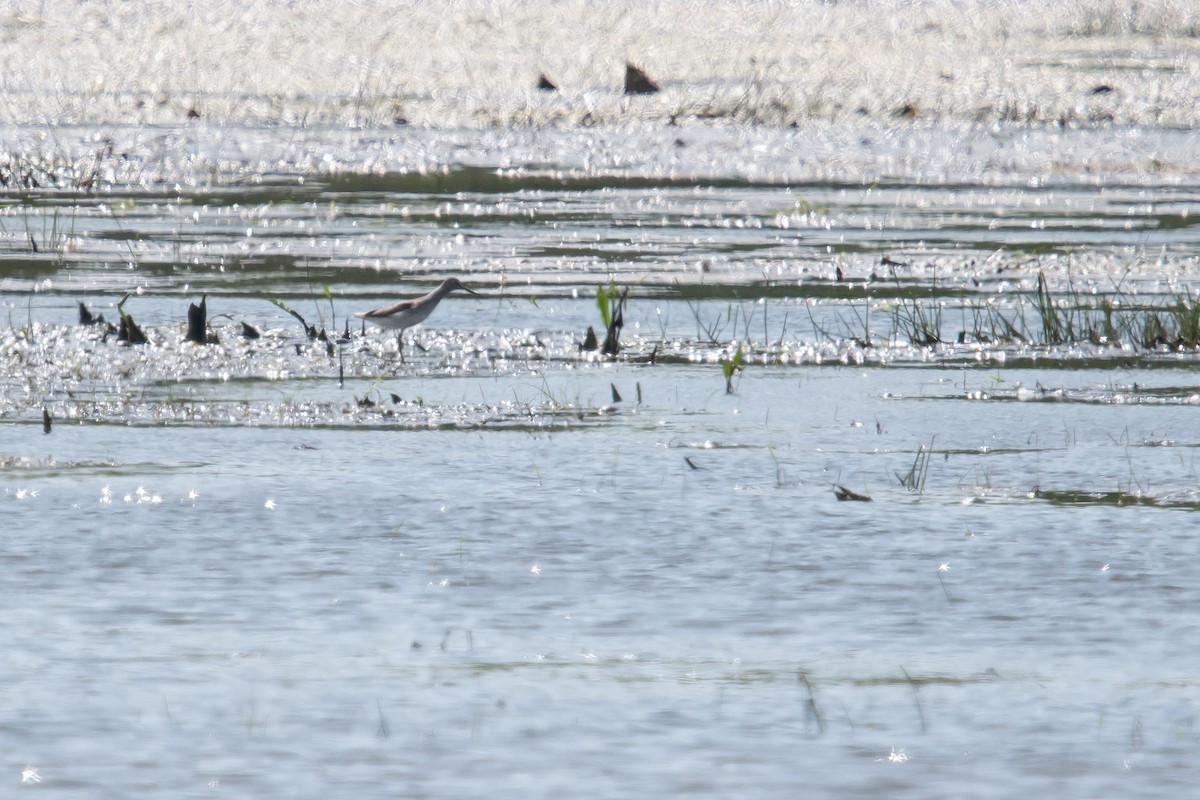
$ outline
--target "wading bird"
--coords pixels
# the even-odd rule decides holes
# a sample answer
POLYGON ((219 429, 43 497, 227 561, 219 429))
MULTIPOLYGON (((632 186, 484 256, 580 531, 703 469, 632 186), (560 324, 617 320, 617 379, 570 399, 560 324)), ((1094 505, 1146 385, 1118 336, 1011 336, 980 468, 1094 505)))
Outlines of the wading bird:
POLYGON ((404 361, 403 350, 403 331, 422 322, 433 312, 444 296, 455 290, 462 290, 472 294, 478 294, 465 286, 456 278, 448 278, 431 292, 420 297, 401 301, 391 305, 355 313, 354 316, 384 328, 398 330, 398 345, 402 362, 404 361))

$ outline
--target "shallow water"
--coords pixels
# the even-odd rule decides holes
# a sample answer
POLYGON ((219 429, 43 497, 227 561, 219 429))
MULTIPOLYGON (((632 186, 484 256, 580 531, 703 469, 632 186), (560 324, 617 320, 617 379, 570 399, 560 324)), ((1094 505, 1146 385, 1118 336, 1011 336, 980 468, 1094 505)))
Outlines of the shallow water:
MULTIPOLYGON (((770 86, 809 54, 792 34, 805 23, 777 9, 778 53, 751 96, 727 55, 679 60, 666 95, 639 105, 601 86, 614 43, 642 41, 636 10, 566 74, 585 86, 557 99, 533 98, 512 70, 465 89, 452 69, 430 93, 404 96, 413 125, 378 126, 376 102, 329 74, 262 72, 242 104, 229 102, 205 55, 189 63, 208 103, 198 121, 170 118, 179 87, 142 85, 82 105, 69 60, 40 74, 62 93, 55 126, 19 115, 27 96, 12 85, 0 225, 0 482, 9 644, 1 657, 0 784, 68 797, 393 796, 997 797, 1179 797, 1196 784, 1196 509, 1196 345, 1147 340, 1154 319, 1182 342, 1195 305, 1199 207, 1190 116, 1190 10, 1146 3, 1136 20, 1100 3, 1017 24, 991 6, 972 22, 933 2, 876 30, 865 5, 807 9, 833 25, 819 52, 866 64, 854 44, 898 41, 870 57, 895 73, 917 42, 956 77, 917 76, 858 111, 787 104, 831 74, 813 67, 783 96, 770 86), (449 295, 398 354, 396 335, 346 324, 353 312, 424 292, 453 273, 480 293, 449 295), (619 357, 579 349, 589 325, 604 335, 595 292, 629 287, 619 357), (956 25, 973 44, 1008 41, 1019 57, 986 86, 987 46, 960 63, 936 42, 956 25), (113 323, 130 313, 151 341, 127 347, 106 327, 77 325, 79 303, 113 323), (185 342, 185 309, 204 295, 215 344, 185 342), (1139 98, 1112 119, 1101 80, 1139 98), (111 124, 111 109, 138 108, 137 124, 111 124), (329 335, 314 341, 280 303, 329 335), (891 113, 906 98, 918 98, 916 116, 891 113), (695 113, 728 100, 728 114, 695 113)), ((473 21, 438 40, 445 63, 513 29, 508 5, 455 8, 473 21)), ((91 17, 88 42, 112 44, 109 77, 137 70, 114 18, 91 17)), ((68 29, 14 16, 12 41, 49 48, 68 29)), ((164 58, 195 20, 154 17, 164 58)), ((309 12, 255 10, 265 35, 309 12)), ((834 96, 864 91, 842 75, 824 89, 834 96)), ((370 82, 399 54, 362 65, 370 82)), ((437 22, 418 5, 413 31, 437 22)), ((559 15, 602 13, 563 3, 559 15)))
POLYGON ((802 786, 823 795, 916 793, 951 785, 956 795, 1006 797, 1013 787, 1072 786, 1066 793, 1171 795, 1192 773, 1184 752, 1194 723, 1190 641, 1195 634, 1190 517, 1196 505, 1192 441, 1160 441, 1186 430, 1191 408, 962 400, 948 385, 963 379, 958 371, 892 370, 883 375, 830 367, 748 372, 734 398, 715 391, 711 369, 618 367, 557 380, 585 397, 640 381, 644 404, 583 424, 420 431, 348 423, 332 428, 191 425, 139 427, 59 424, 48 438, 33 426, 10 427, 5 446, 34 460, 5 470, 11 642, 7 652, 11 761, 38 764, 43 778, 71 796, 103 796, 113 784, 164 796, 224 791, 312 796, 348 790, 380 797, 398 784, 417 795, 503 790, 550 796, 581 782, 605 797, 653 786, 666 793, 789 795, 802 786), (1058 503, 1033 496, 1035 486, 1152 493, 1164 508, 1058 503), (936 447, 922 495, 903 490, 897 482, 922 442, 936 447), (873 494, 874 503, 837 503, 832 483, 873 494))

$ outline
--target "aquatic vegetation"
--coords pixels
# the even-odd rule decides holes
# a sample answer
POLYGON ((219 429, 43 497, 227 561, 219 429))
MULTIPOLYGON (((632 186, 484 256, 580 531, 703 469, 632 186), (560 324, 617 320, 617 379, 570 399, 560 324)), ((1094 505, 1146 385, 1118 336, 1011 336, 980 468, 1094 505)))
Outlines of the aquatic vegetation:
POLYGON ((1197 509, 1197 305, 1195 9, 1180 0, 1060 2, 1026 15, 997 3, 553 4, 374 4, 103 4, 48 0, 8 14, 5 150, 47 170, 16 170, 0 207, 0 441, 12 642, 5 667, 26 719, 0 733, 10 752, 27 752, 50 727, 61 764, 44 782, 98 795, 127 773, 140 785, 218 785, 254 797, 403 785, 411 795, 559 794, 569 785, 668 796, 884 796, 895 793, 988 796, 1055 783, 1065 766, 1093 796, 1169 795, 1187 782, 1193 589, 1189 521, 1197 509), (382 305, 398 284, 449 274, 497 287, 487 302, 451 303, 410 340, 412 360, 397 367, 397 339, 335 330, 341 298, 382 305), (620 81, 626 60, 651 59, 662 91, 628 98, 620 81), (98 317, 135 314, 146 343, 120 347, 98 317), (633 729, 650 747, 591 748, 633 729), (479 752, 515 778, 497 787, 479 752), (372 734, 397 746, 359 758, 372 734), (534 88, 543 69, 559 89, 534 88), (660 758, 681 743, 689 758, 660 758))
POLYGON ((117 340, 130 345, 138 345, 147 344, 149 340, 142 329, 136 324, 131 315, 124 311, 124 304, 130 299, 128 294, 116 305, 121 319, 117 335, 117 340))
POLYGON ((990 300, 981 304, 968 302, 962 308, 964 321, 968 312, 971 318, 970 326, 965 324, 957 339, 959 344, 974 342, 983 344, 1008 345, 1028 343, 1030 338, 1024 328, 1024 319, 1019 310, 1007 311, 990 300))
POLYGON ((744 367, 743 349, 740 343, 735 353, 731 356, 721 360, 722 373, 725 379, 726 393, 730 395, 734 393, 733 379, 744 367))
MULTIPOLYGON (((603 343, 600 349, 603 354, 609 356, 616 356, 621 350, 620 336, 624 323, 624 311, 629 292, 629 287, 623 287, 619 292, 614 282, 610 281, 608 288, 601 286, 597 288, 596 301, 606 333, 603 343)), ((595 338, 594 332, 589 327, 590 340, 594 342, 595 338)), ((584 349, 588 349, 587 345, 589 340, 585 340, 584 349)))
POLYGON ((1112 506, 1116 507, 1147 506, 1166 508, 1181 508, 1195 510, 1200 510, 1200 501, 1194 496, 1181 496, 1161 497, 1139 491, 1128 491, 1120 490, 1104 491, 1073 489, 1044 489, 1037 486, 1030 494, 1033 499, 1042 500, 1054 505, 1071 506, 1112 506))
POLYGON ((930 458, 933 452, 933 439, 931 439, 929 445, 921 444, 918 449, 911 466, 908 472, 904 474, 896 473, 896 478, 904 488, 919 495, 924 494, 930 463, 930 458))
POLYGON ((1075 294, 1069 289, 1070 301, 1065 303, 1057 298, 1049 288, 1044 271, 1038 272, 1035 306, 1041 325, 1041 343, 1048 345, 1055 345, 1091 339, 1092 329, 1089 316, 1075 294))
POLYGON ((1125 327, 1133 329, 1127 335, 1145 349, 1167 348, 1174 349, 1187 348, 1192 349, 1200 347, 1200 300, 1181 294, 1177 294, 1159 307, 1143 310, 1137 316, 1139 321, 1125 327))
POLYGON ((920 346, 930 346, 942 343, 941 330, 942 325, 941 307, 937 302, 922 303, 917 298, 907 297, 899 299, 893 311, 893 329, 905 337, 908 342, 920 346))
MULTIPOLYGON (((141 348, 113 347, 95 327, 37 325, 36 338, 14 330, 0 336, 0 363, 9 377, 0 383, 0 417, 43 421, 45 413, 62 424, 122 422, 134 425, 167 422, 201 424, 305 424, 396 420, 404 424, 440 424, 446 417, 483 419, 489 412, 487 404, 462 409, 424 408, 419 404, 406 404, 397 408, 362 409, 362 414, 343 414, 343 404, 350 396, 334 389, 335 369, 324 346, 298 345, 282 330, 268 330, 258 339, 241 338, 232 326, 218 344, 203 348, 182 347, 187 340, 177 326, 146 330, 147 343, 141 348), (329 380, 329 389, 315 385, 329 380)), ((343 361, 350 390, 379 381, 377 357, 370 348, 346 353, 343 361)), ((529 420, 529 413, 513 406, 512 417, 529 420)))
POLYGON ((314 325, 310 325, 300 313, 287 305, 283 301, 276 298, 266 298, 273 304, 299 321, 307 336, 311 340, 319 340, 328 342, 328 337, 323 327, 319 331, 314 325))
POLYGON ((1090 345, 1102 350, 1106 348, 1149 351, 1190 350, 1200 347, 1200 300, 1182 291, 1159 297, 1118 289, 1106 294, 1076 289, 1069 277, 1061 287, 1054 288, 1044 271, 1038 270, 1030 293, 1009 290, 1003 298, 989 297, 981 301, 977 294, 962 292, 956 309, 935 287, 921 291, 903 287, 891 298, 879 289, 880 297, 874 305, 825 306, 823 317, 817 315, 823 306, 806 297, 804 303, 812 332, 829 344, 867 349, 879 347, 871 332, 881 327, 871 319, 886 311, 893 342, 911 344, 951 359, 963 351, 961 345, 980 353, 980 345, 997 354, 1090 345), (963 323, 956 336, 948 336, 946 320, 958 317, 963 323))
POLYGON ((1093 299, 1084 297, 1069 284, 1063 292, 1055 293, 1050 289, 1045 274, 1039 271, 1035 299, 1035 305, 1042 335, 1040 341, 1044 345, 1070 345, 1086 342, 1097 344, 1119 345, 1123 343, 1148 350, 1162 348, 1179 349, 1200 347, 1200 302, 1183 294, 1176 294, 1164 301, 1147 303, 1124 293, 1093 299))
MULTIPOLYGON (((34 191, 46 189, 72 189, 88 191, 99 188, 99 178, 103 169, 117 159, 109 140, 81 155, 75 155, 61 149, 9 150, 0 155, 0 186, 10 191, 34 191)), ((29 236, 31 245, 36 250, 37 244, 30 231, 29 236)))

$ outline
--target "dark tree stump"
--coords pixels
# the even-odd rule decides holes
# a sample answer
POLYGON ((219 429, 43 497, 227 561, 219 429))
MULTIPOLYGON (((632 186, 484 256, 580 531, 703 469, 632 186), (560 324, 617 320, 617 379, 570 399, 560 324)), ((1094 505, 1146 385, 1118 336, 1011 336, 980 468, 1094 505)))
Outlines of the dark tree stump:
POLYGON ((649 77, 645 71, 632 64, 626 63, 624 91, 626 95, 659 93, 660 89, 659 84, 649 77))

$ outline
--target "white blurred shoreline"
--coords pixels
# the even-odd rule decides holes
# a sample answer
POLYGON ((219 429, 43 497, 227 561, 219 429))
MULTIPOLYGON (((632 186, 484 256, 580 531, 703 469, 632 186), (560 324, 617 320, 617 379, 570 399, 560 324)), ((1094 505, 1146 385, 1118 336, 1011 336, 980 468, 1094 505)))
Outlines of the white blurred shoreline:
POLYGON ((192 119, 230 126, 485 128, 587 127, 720 121, 772 127, 801 126, 816 121, 858 125, 864 120, 903 123, 1108 125, 1187 129, 1200 125, 1200 5, 1172 0, 1064 2, 727 2, 711 4, 666 0, 651 3, 541 2, 350 2, 335 0, 288 4, 257 2, 170 2, 155 4, 46 0, 12 4, 0 17, 0 122, 16 126, 169 125, 192 119), (627 61, 645 68, 663 87, 655 96, 625 97, 621 88, 627 61), (557 93, 536 90, 541 72, 560 85, 557 93))

